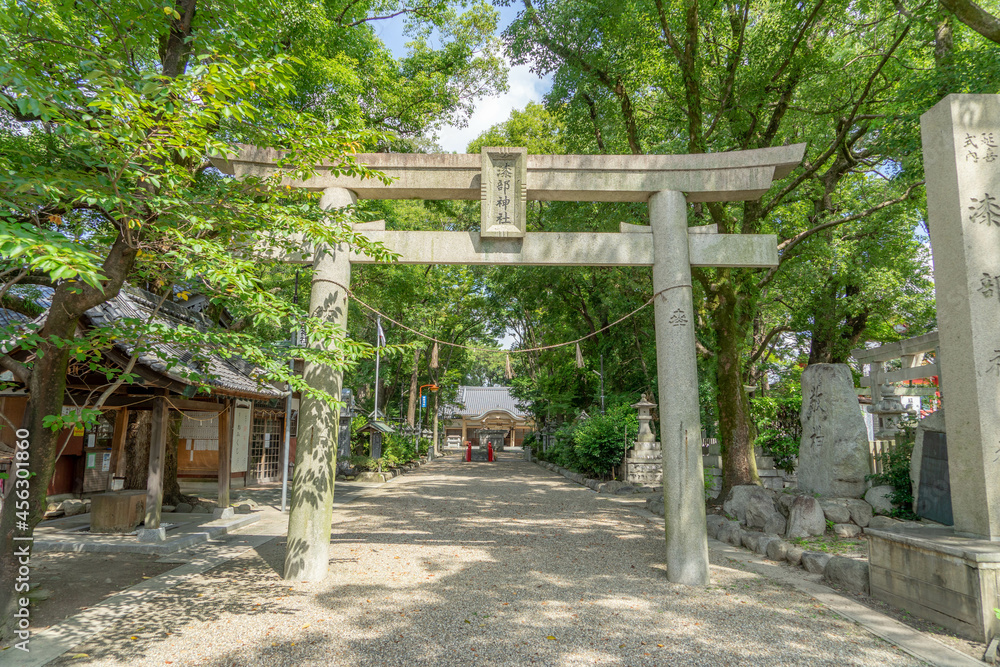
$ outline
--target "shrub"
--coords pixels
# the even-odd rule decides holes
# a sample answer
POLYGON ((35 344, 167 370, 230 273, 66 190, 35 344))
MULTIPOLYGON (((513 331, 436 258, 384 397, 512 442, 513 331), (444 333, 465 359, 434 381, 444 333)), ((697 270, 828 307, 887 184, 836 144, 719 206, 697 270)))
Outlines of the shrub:
POLYGON ((359 430, 368 424, 368 419, 364 414, 354 417, 351 422, 350 435, 350 447, 352 455, 365 456, 370 456, 370 436, 366 433, 359 433, 359 430))
POLYGON ((573 433, 577 426, 577 422, 571 422, 565 424, 556 430, 554 434, 554 442, 545 453, 539 450, 538 455, 540 459, 569 469, 576 470, 577 461, 575 452, 573 450, 573 433))
POLYGON ((382 457, 391 466, 399 465, 415 459, 413 438, 398 433, 388 433, 383 436, 382 457))
MULTIPOLYGON (((553 445, 544 453, 539 446, 534 452, 537 458, 583 474, 607 478, 621 462, 627 450, 634 445, 638 430, 638 421, 634 410, 627 403, 608 408, 606 414, 593 416, 585 420, 567 423, 555 431, 553 445)), ((535 441, 532 433, 531 443, 535 441)), ((527 438, 524 444, 529 445, 527 438)))
POLYGON ((378 461, 367 456, 361 455, 354 455, 350 457, 349 462, 353 468, 364 471, 373 471, 378 469, 378 461))
POLYGON ((579 423, 573 434, 573 451, 575 455, 576 470, 582 473, 605 477, 611 474, 624 458, 626 451, 634 445, 638 429, 638 422, 635 410, 627 404, 619 404, 608 409, 605 415, 593 416, 579 423))
POLYGON ((904 432, 897 440, 895 446, 878 455, 884 472, 865 476, 876 485, 888 485, 894 487, 890 499, 895 507, 890 514, 895 517, 907 519, 920 519, 912 510, 913 502, 912 485, 910 475, 910 462, 915 441, 915 430, 911 427, 904 427, 904 432))
POLYGON ((768 396, 751 399, 751 415, 758 433, 755 444, 774 457, 776 467, 792 473, 798 455, 801 436, 801 425, 799 420, 802 399, 800 395, 776 398, 768 396))

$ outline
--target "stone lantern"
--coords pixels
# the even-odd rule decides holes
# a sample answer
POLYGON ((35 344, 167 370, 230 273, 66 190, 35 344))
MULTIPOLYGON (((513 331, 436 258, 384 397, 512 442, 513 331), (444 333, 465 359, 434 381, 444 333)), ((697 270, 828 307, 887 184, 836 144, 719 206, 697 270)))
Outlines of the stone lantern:
POLYGON ((651 429, 652 409, 656 407, 655 403, 649 401, 644 393, 639 402, 630 406, 638 410, 639 429, 635 445, 626 458, 626 480, 632 484, 641 484, 654 486, 662 484, 662 453, 660 443, 656 441, 655 435, 651 429))
POLYGON ((639 428, 637 438, 637 442, 642 443, 653 443, 656 441, 655 436, 651 429, 652 409, 656 407, 655 403, 650 402, 645 394, 642 394, 640 401, 630 406, 638 410, 638 416, 639 428))
POLYGON ((881 400, 868 408, 869 412, 882 421, 882 428, 874 433, 876 439, 893 439, 900 433, 899 422, 902 417, 913 413, 913 411, 904 407, 896 395, 893 386, 884 383, 880 388, 881 400))

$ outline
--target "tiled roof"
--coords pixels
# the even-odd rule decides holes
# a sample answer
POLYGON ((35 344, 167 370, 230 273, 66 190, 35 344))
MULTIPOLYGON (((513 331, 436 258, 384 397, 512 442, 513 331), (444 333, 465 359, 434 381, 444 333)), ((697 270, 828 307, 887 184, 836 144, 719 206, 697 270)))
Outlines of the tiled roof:
POLYGON ((527 417, 526 413, 522 410, 516 398, 512 396, 510 387, 486 387, 460 386, 456 400, 456 404, 449 406, 453 410, 453 414, 470 417, 478 417, 492 411, 500 410, 505 411, 520 419, 527 417))
MULTIPOLYGON (((153 349, 140 356, 137 363, 168 378, 189 386, 206 385, 221 394, 273 400, 286 394, 263 378, 263 370, 237 357, 226 358, 217 354, 202 354, 199 364, 193 352, 168 343, 156 343, 149 346, 153 349), (168 368, 168 360, 177 361, 168 368)), ((155 295, 130 286, 124 286, 116 297, 86 312, 85 319, 95 326, 102 326, 123 318, 148 320, 159 304, 159 312, 151 319, 153 323, 173 328, 182 323, 204 331, 209 329, 210 323, 204 315, 168 301, 161 304, 155 295)), ((51 304, 52 289, 36 287, 38 296, 34 300, 41 307, 48 308, 51 304)), ((117 350, 130 356, 135 347, 126 341, 116 344, 117 350)), ((31 322, 43 326, 47 316, 47 310, 31 322)), ((3 342, 3 348, 13 343, 15 338, 3 342)), ((0 310, 0 318, 10 311, 0 310)), ((11 318, 24 317, 12 312, 11 318)))
POLYGON ((0 308, 0 327, 4 327, 21 324, 30 320, 31 318, 12 310, 0 308))
MULTIPOLYGON (((196 361, 192 351, 167 343, 151 344, 152 349, 139 356, 139 363, 171 379, 187 385, 206 384, 224 394, 250 394, 257 398, 275 398, 285 394, 263 378, 263 370, 237 357, 226 358, 217 354, 206 354, 196 361), (198 380, 187 377, 192 373, 198 380), (175 360, 171 366, 167 360, 175 360)), ((124 287, 118 296, 88 311, 86 316, 94 326, 101 326, 125 318, 148 320, 160 301, 153 295, 137 288, 124 287)), ((170 302, 164 302, 152 323, 173 327, 183 323, 203 331, 208 329, 208 321, 201 313, 193 312, 170 302)), ((130 356, 135 347, 126 341, 115 346, 130 356)))

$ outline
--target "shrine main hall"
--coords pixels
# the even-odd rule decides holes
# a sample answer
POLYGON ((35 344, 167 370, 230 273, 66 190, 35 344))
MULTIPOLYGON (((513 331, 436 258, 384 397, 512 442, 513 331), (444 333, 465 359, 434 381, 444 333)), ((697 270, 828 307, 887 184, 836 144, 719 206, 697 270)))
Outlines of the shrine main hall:
POLYGON ((442 410, 446 446, 459 446, 468 440, 475 445, 479 444, 480 435, 502 432, 505 446, 520 447, 527 434, 534 430, 534 424, 529 415, 522 410, 517 399, 511 395, 511 387, 493 386, 460 386, 455 402, 445 405, 442 410))

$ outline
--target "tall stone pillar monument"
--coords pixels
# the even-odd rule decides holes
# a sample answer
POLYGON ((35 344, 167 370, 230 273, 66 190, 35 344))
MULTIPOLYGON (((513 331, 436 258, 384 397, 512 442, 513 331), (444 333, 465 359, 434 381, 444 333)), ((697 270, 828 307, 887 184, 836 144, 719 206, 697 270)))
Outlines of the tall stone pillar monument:
MULTIPOLYGON (((285 580, 320 581, 326 577, 328 570, 339 419, 339 412, 318 399, 303 397, 300 411, 284 574, 285 580)), ((347 320, 347 289, 350 285, 351 265, 347 245, 335 248, 320 247, 315 254, 310 301, 310 315, 332 323, 346 333, 347 320)), ((341 396, 342 373, 327 366, 305 363, 304 380, 312 387, 324 390, 339 400, 341 396)), ((319 204, 324 209, 340 208, 356 203, 356 198, 351 191, 341 188, 327 188, 319 204)))
POLYGON ((654 253, 653 274, 654 307, 665 514, 667 577, 672 582, 694 585, 708 585, 709 578, 699 404, 691 270, 689 249, 686 199, 682 192, 661 190, 649 198, 649 211, 654 253))
POLYGON ((934 264, 937 316, 940 335, 940 366, 948 414, 948 464, 956 533, 1000 542, 1000 95, 949 95, 922 116, 921 123, 929 221, 934 264))

